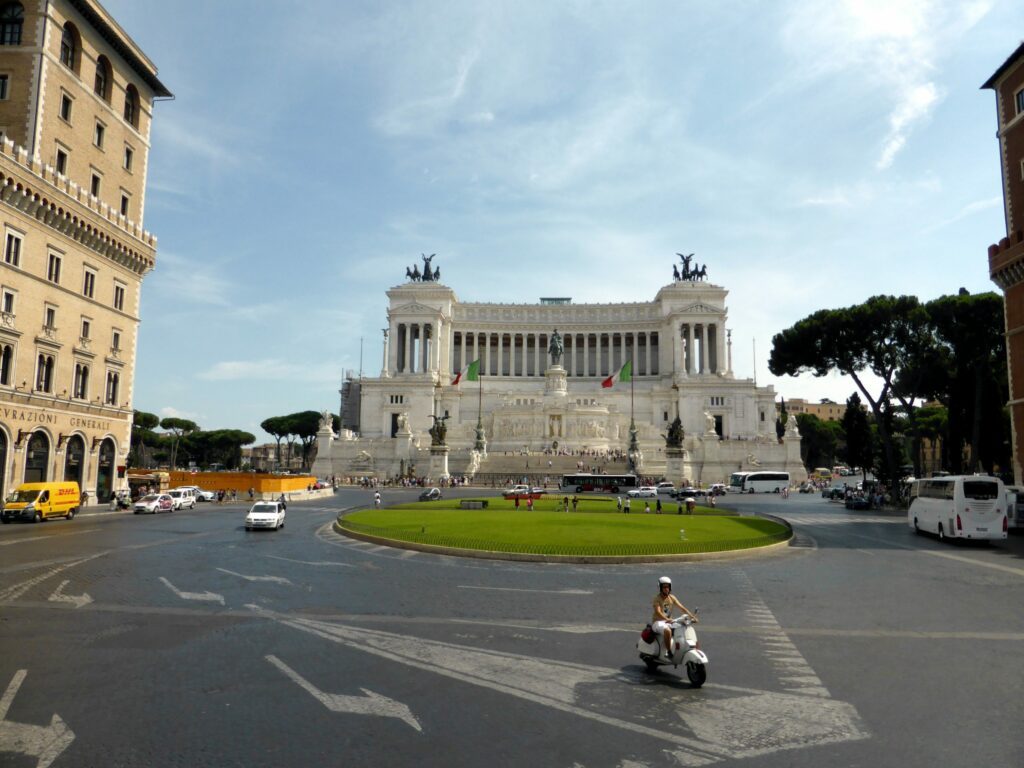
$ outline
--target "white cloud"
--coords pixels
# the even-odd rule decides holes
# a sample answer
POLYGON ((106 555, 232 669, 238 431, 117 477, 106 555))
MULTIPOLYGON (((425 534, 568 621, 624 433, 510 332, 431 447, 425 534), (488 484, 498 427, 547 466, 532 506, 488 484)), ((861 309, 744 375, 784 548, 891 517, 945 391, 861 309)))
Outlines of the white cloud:
POLYGON ((164 418, 176 418, 185 419, 193 421, 199 421, 203 415, 195 412, 180 410, 171 406, 164 406, 159 411, 159 415, 164 418))

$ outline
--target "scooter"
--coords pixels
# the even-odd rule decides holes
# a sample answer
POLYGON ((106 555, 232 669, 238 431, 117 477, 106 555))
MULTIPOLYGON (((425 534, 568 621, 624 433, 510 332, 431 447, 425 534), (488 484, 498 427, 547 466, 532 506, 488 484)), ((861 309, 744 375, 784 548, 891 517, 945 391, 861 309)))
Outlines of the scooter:
POLYGON ((678 667, 681 663, 685 665, 687 676, 692 686, 698 689, 706 682, 708 658, 700 648, 691 618, 686 614, 671 621, 672 631, 672 652, 670 657, 664 656, 662 652, 663 635, 659 632, 655 632, 650 624, 646 626, 636 644, 639 655, 646 665, 649 671, 653 671, 662 666, 678 667))

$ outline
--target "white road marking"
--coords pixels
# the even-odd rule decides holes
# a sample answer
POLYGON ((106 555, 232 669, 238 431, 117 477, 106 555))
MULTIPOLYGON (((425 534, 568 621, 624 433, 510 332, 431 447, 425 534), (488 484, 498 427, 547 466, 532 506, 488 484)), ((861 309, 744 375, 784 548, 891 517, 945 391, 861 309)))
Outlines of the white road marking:
POLYGON ((29 537, 0 542, 0 546, 9 546, 22 543, 39 540, 46 540, 53 541, 57 539, 72 536, 81 535, 99 530, 97 527, 92 529, 82 529, 71 532, 63 532, 47 535, 29 537))
POLYGON ((24 582, 12 586, 0 592, 0 603, 12 601, 18 598, 33 587, 63 571, 107 554, 103 552, 50 569, 39 576, 34 577, 24 582))
POLYGON ((263 555, 266 557, 279 560, 295 563, 316 566, 334 566, 352 568, 354 568, 358 566, 351 564, 334 561, 307 561, 271 555, 263 555))
POLYGON ((74 604, 76 608, 80 608, 94 601, 87 592, 80 595, 67 595, 63 594, 63 590, 70 580, 64 580, 48 598, 49 601, 60 602, 66 602, 74 604))
POLYGON ((219 567, 215 569, 224 573, 242 578, 252 582, 272 582, 290 585, 292 585, 292 582, 286 578, 275 576, 251 576, 239 573, 219 567))
POLYGON ((361 687, 364 696, 350 696, 324 693, 288 666, 274 655, 268 655, 264 657, 332 712, 380 716, 397 718, 421 733, 423 729, 407 705, 361 687))
POLYGON ((688 698, 679 702, 678 719, 657 728, 589 710, 580 701, 581 694, 590 696, 595 685, 636 684, 641 691, 651 691, 646 673, 625 674, 620 670, 500 652, 310 619, 293 619, 251 606, 264 615, 283 624, 345 646, 401 664, 506 694, 595 722, 670 744, 675 758, 681 765, 700 766, 743 755, 759 754, 826 743, 866 738, 855 709, 849 704, 828 699, 723 686, 702 690, 702 696, 715 696, 718 690, 743 693, 745 717, 754 722, 743 727, 757 731, 757 748, 753 750, 730 733, 736 718, 728 703, 737 700, 733 693, 713 707, 696 708, 700 700, 688 698))
POLYGON ((535 593, 572 595, 592 595, 593 591, 576 589, 561 589, 555 590, 501 587, 493 587, 469 585, 458 585, 458 588, 467 589, 512 592, 535 593))
POLYGON ((773 643, 779 648, 786 648, 784 653, 767 651, 771 663, 775 666, 784 689, 792 693, 826 698, 830 698, 830 694, 802 655, 791 642, 773 614, 761 598, 749 577, 742 569, 735 569, 731 572, 739 585, 742 597, 746 605, 745 613, 749 616, 754 617, 752 622, 759 627, 764 641, 773 643))
POLYGON ((912 546, 898 542, 860 534, 850 533, 848 535, 919 553, 927 555, 949 559, 1014 574, 1020 576, 1024 576, 1024 569, 1018 568, 997 563, 992 563, 960 555, 912 546))
POLYGON ((184 592, 179 590, 164 577, 161 576, 160 579, 166 586, 180 598, 188 600, 218 602, 224 606, 224 599, 222 595, 214 593, 208 591, 203 593, 184 592))
POLYGON ((6 719, 7 712, 16 694, 27 675, 27 670, 18 670, 0 700, 0 752, 18 753, 37 759, 36 768, 48 768, 74 740, 75 735, 59 716, 54 714, 48 727, 13 722, 6 719))

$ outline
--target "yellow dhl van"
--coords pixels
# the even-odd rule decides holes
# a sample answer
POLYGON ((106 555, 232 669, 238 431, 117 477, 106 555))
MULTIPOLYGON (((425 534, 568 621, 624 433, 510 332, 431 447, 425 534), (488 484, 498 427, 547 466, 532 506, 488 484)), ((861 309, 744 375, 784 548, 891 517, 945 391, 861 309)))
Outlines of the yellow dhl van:
POLYGON ((70 520, 78 512, 80 505, 80 493, 78 484, 74 482, 44 482, 42 483, 26 483, 19 486, 8 497, 0 514, 0 519, 4 523, 19 519, 37 522, 54 517, 64 517, 70 520))

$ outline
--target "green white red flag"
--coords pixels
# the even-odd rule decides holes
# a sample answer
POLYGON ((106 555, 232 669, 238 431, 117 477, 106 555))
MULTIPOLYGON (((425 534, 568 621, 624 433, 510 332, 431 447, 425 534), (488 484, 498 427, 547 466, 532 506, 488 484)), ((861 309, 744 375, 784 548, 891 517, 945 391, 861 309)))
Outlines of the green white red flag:
POLYGON ((632 366, 631 361, 627 361, 616 374, 614 374, 603 380, 601 384, 602 388, 609 388, 613 387, 616 381, 623 382, 627 382, 631 381, 632 375, 632 366))
POLYGON ((458 385, 463 378, 469 381, 479 381, 479 374, 480 360, 478 359, 469 364, 466 368, 459 372, 459 373, 451 383, 452 386, 458 385))

